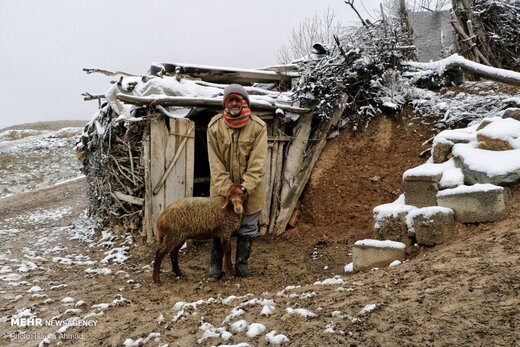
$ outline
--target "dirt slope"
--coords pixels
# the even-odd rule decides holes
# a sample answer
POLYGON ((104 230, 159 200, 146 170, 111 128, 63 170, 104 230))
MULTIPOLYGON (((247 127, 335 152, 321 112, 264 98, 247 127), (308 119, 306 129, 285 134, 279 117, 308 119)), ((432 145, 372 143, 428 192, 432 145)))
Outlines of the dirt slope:
MULTIPOLYGON (((282 239, 263 238, 254 243, 251 264, 254 277, 210 282, 206 278, 209 256, 207 242, 197 242, 180 256, 180 265, 186 276, 177 280, 171 273, 168 261, 163 261, 162 286, 158 287, 151 283, 152 246, 143 245, 135 246, 124 264, 98 264, 109 249, 100 244, 89 244, 68 238, 69 229, 74 228, 85 201, 80 182, 0 200, 0 254, 7 254, 10 259, 23 259, 29 247, 36 257, 32 258, 39 268, 24 275, 25 284, 14 286, 0 280, 0 325, 0 345, 37 345, 41 339, 12 339, 13 334, 22 331, 41 334, 56 332, 56 327, 21 328, 9 325, 9 317, 24 308, 29 308, 40 318, 82 316, 91 313, 103 313, 93 317, 97 326, 69 328, 61 340, 64 345, 108 346, 122 345, 126 338, 136 339, 160 332, 159 342, 153 340, 147 345, 194 346, 204 336, 199 327, 203 321, 229 330, 229 325, 222 322, 241 302, 245 313, 230 322, 241 319, 264 324, 268 329, 258 337, 250 338, 241 331, 225 342, 220 336, 201 340, 201 346, 246 342, 253 346, 266 346, 265 334, 274 329, 290 338, 290 346, 346 345, 360 346, 519 346, 520 335, 520 187, 512 187, 513 197, 507 217, 496 223, 459 226, 454 240, 447 245, 420 249, 415 257, 399 266, 366 273, 345 274, 342 267, 350 261, 349 254, 353 240, 371 235, 371 210, 376 205, 394 200, 402 192, 401 175, 404 170, 424 161, 416 155, 422 150, 421 143, 429 137, 429 127, 412 129, 407 118, 394 121, 379 119, 362 135, 345 133, 328 144, 303 198, 303 216, 299 226, 282 239), (16 218, 25 213, 56 209, 70 207, 62 219, 36 221, 29 218, 16 218), (179 301, 192 302, 214 298, 214 302, 187 309, 184 319, 172 322, 178 312, 172 306, 179 301), (94 260, 98 265, 67 265, 59 262, 38 260, 39 255, 94 260), (273 300, 277 305, 270 317, 261 316, 259 304, 243 305, 252 297, 273 300), (63 313, 72 306, 63 302, 65 296, 84 301, 79 313, 63 313), (306 308, 318 316, 307 318, 289 314, 286 308, 306 308), (313 283, 342 274, 343 284, 324 286, 313 283), (101 266, 111 269, 110 275, 86 274, 86 268, 101 266), (26 291, 37 283, 46 296, 34 296, 26 291), (359 312, 368 304, 375 304, 375 311, 363 314, 359 312), (123 298, 105 309, 93 308, 96 304, 109 303, 123 298), (51 235, 51 243, 39 242, 42 235, 51 235), (239 296, 227 304, 221 300, 231 295, 239 296), (290 284, 302 287, 279 293, 290 284), (68 286, 51 289, 56 283, 68 286)), ((1 258, 0 265, 14 266, 14 261, 1 258)))

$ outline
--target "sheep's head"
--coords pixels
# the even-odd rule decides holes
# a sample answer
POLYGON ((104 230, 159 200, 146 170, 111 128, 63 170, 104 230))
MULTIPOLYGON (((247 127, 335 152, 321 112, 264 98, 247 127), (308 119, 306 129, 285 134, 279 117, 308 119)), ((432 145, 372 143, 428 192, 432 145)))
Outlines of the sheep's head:
POLYGON ((228 190, 227 195, 224 201, 223 209, 227 207, 230 204, 232 204, 234 212, 237 214, 242 215, 244 211, 243 205, 247 198, 247 192, 241 187, 243 186, 232 184, 228 190))

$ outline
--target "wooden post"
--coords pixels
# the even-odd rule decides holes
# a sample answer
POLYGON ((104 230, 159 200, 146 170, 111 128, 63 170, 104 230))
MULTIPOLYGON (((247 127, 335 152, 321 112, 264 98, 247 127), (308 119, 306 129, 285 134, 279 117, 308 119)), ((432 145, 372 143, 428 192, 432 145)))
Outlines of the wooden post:
POLYGON ((144 136, 143 143, 143 164, 145 172, 145 197, 144 208, 143 225, 143 229, 141 234, 143 237, 146 236, 147 243, 152 243, 154 240, 154 231, 152 223, 152 187, 151 176, 150 169, 151 171, 150 148, 150 133, 146 132, 144 136))
MULTIPOLYGON (((266 161, 266 169, 264 177, 264 181, 266 189, 266 206, 262 212, 262 215, 260 219, 260 235, 265 235, 268 231, 269 224, 270 220, 271 202, 273 190, 272 169, 271 171, 272 166, 271 163, 273 151, 273 146, 276 141, 272 141, 271 143, 268 143, 268 147, 266 161)), ((273 122, 267 122, 267 128, 268 136, 271 136, 273 132, 273 122)))
POLYGON ((294 185, 290 191, 283 205, 280 206, 280 212, 276 221, 273 231, 276 235, 279 235, 285 231, 288 222, 294 210, 302 192, 311 174, 312 170, 324 147, 327 141, 326 139, 331 128, 337 124, 346 107, 347 95, 343 94, 340 98, 337 109, 336 110, 324 126, 317 132, 316 137, 317 142, 312 152, 305 159, 302 165, 305 169, 300 172, 295 178, 294 185))
MULTIPOLYGON (((272 232, 277 218, 280 201, 279 201, 281 185, 282 175, 283 155, 283 151, 284 143, 280 141, 276 141, 274 144, 272 154, 272 169, 271 167, 273 178, 273 190, 271 204, 270 222, 268 231, 272 232)), ((273 135, 279 135, 280 131, 279 132, 280 121, 278 117, 274 123, 273 135)))

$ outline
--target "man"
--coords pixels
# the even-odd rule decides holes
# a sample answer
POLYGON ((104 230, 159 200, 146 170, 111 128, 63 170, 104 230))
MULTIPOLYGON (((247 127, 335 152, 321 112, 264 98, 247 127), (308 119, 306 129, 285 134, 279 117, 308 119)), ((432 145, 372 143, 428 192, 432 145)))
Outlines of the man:
MULTIPOLYGON (((263 182, 263 177, 265 172, 267 149, 267 132, 265 123, 258 117, 251 114, 249 97, 247 92, 241 85, 233 84, 225 88, 223 102, 224 112, 213 117, 208 126, 207 134, 208 144, 208 152, 211 174, 210 196, 225 196, 231 184, 239 184, 248 197, 244 207, 244 213, 240 229, 236 232, 237 240, 235 272, 238 277, 249 276, 248 262, 254 237, 258 236, 258 222, 265 204, 265 186, 263 182)), ((211 238, 211 264, 209 274, 211 278, 218 279, 221 275, 223 252, 219 238, 211 238)))

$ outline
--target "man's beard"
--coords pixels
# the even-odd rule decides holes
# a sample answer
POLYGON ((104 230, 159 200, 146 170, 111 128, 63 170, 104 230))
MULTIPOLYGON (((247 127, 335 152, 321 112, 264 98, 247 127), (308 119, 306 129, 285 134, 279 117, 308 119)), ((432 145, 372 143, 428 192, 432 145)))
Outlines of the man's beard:
POLYGON ((229 109, 229 114, 233 117, 237 117, 241 115, 242 110, 241 106, 240 108, 229 109))

